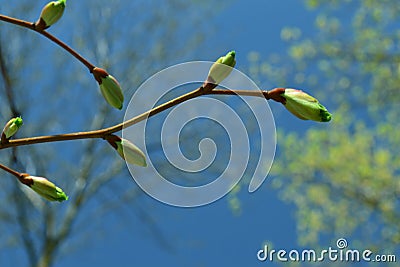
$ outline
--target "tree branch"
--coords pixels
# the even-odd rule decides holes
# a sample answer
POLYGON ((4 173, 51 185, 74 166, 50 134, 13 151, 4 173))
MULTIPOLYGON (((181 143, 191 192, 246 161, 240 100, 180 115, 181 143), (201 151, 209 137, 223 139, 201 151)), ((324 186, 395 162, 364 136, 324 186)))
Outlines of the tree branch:
POLYGON ((3 21, 29 29, 35 31, 44 36, 61 47, 73 56, 88 68, 91 73, 95 66, 77 52, 59 39, 53 35, 44 30, 37 29, 34 23, 18 19, 0 14, 0 21, 3 21))
POLYGON ((264 97, 267 99, 271 99, 278 102, 282 102, 280 94, 282 93, 283 88, 276 88, 270 91, 264 91, 232 90, 217 89, 207 92, 203 90, 203 86, 196 89, 188 93, 173 99, 133 118, 119 124, 103 129, 83 132, 79 132, 55 135, 23 138, 11 140, 8 143, 0 144, 0 150, 6 148, 33 144, 53 142, 75 140, 81 139, 100 138, 104 139, 108 135, 120 131, 125 128, 129 127, 170 108, 186 101, 200 96, 209 94, 220 95, 238 95, 249 96, 264 97))

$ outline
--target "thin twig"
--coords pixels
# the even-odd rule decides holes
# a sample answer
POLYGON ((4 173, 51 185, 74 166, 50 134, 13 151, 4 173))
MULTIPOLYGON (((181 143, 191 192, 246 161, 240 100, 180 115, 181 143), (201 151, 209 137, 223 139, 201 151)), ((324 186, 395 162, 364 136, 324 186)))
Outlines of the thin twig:
POLYGON ((214 89, 214 90, 207 92, 207 94, 222 95, 235 95, 248 96, 252 96, 266 98, 268 99, 268 91, 259 91, 241 90, 236 90, 218 89, 214 89))
POLYGON ((203 94, 203 93, 199 88, 195 90, 156 107, 133 118, 125 122, 116 125, 111 127, 98 130, 83 132, 78 132, 65 134, 46 136, 33 137, 11 140, 5 144, 0 144, 0 149, 11 147, 27 145, 42 143, 63 141, 72 140, 95 138, 102 138, 113 133, 120 131, 124 128, 128 127, 146 119, 147 118, 155 115, 173 106, 203 94))
MULTIPOLYGON (((267 99, 272 99, 278 102, 284 103, 285 99, 281 95, 283 88, 276 88, 270 91, 261 91, 235 90, 215 89, 210 91, 204 90, 203 86, 199 88, 156 107, 129 120, 111 127, 93 131, 79 132, 55 135, 47 136, 31 137, 12 140, 6 143, 0 144, 0 149, 12 147, 42 143, 64 141, 71 140, 95 138, 105 138, 106 136, 138 123, 167 109, 188 100, 199 96, 208 94, 231 95, 237 95, 263 97, 267 99)), ((0 21, 6 22, 27 28, 31 30, 35 31, 44 36, 64 49, 80 61, 91 71, 96 67, 70 47, 56 37, 44 30, 37 29, 35 23, 29 22, 11 17, 0 14, 0 21)))
POLYGON ((32 137, 9 140, 9 142, 4 144, 0 144, 0 149, 19 146, 43 143, 63 141, 76 140, 81 139, 100 138, 104 139, 108 135, 120 131, 125 128, 129 127, 172 107, 181 103, 199 96, 209 94, 232 95, 254 96, 259 97, 263 96, 267 99, 272 99, 279 102, 275 97, 271 97, 270 93, 282 88, 277 88, 270 91, 264 91, 232 90, 215 89, 214 91, 208 92, 203 91, 201 86, 200 87, 188 93, 171 100, 152 109, 122 123, 104 129, 82 132, 78 132, 56 135, 32 137))
POLYGON ((34 23, 18 19, 0 14, 0 21, 8 22, 9 23, 23 27, 35 31, 44 36, 61 47, 77 59, 82 63, 88 68, 91 73, 95 66, 77 52, 62 41, 53 35, 44 30, 37 29, 34 23))
POLYGON ((21 173, 18 172, 0 163, 0 168, 19 178, 21 177, 21 173))

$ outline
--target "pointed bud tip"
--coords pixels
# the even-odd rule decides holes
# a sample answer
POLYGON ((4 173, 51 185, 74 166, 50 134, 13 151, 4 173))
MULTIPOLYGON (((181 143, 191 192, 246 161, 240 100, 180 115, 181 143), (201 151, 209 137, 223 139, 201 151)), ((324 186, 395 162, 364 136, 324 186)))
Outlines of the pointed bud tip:
POLYGON ((59 202, 62 202, 68 200, 69 198, 61 188, 57 187, 56 186, 57 194, 57 198, 55 200, 59 202))
POLYGON ((18 127, 22 126, 23 122, 23 119, 20 117, 16 117, 14 122, 17 126, 18 127))
POLYGON ((330 114, 327 110, 322 112, 321 113, 321 121, 323 122, 327 122, 331 121, 332 117, 331 112, 330 114))

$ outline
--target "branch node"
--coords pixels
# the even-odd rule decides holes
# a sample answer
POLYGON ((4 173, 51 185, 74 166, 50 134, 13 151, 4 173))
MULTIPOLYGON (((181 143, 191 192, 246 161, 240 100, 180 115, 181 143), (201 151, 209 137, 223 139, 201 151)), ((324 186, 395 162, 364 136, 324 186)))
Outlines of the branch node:
POLYGON ((6 137, 5 133, 3 131, 2 133, 0 143, 2 145, 9 143, 9 141, 6 137))
POLYGON ((279 102, 285 105, 286 104, 286 100, 282 95, 284 92, 285 94, 285 88, 275 88, 269 91, 263 92, 263 94, 267 100, 271 99, 277 102, 279 102))

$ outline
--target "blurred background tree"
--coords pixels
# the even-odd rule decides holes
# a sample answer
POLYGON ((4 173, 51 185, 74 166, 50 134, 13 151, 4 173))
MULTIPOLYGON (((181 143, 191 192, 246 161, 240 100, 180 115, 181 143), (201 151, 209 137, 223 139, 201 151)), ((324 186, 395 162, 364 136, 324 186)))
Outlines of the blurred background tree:
MULTIPOLYGON (((131 228, 133 233, 137 232, 135 217, 143 222, 140 227, 149 228, 154 238, 167 249, 169 245, 146 207, 146 203, 136 204, 137 199, 144 193, 133 184, 125 164, 107 143, 94 140, 46 144, 3 150, 0 156, 2 162, 17 170, 47 177, 64 189, 70 196, 67 206, 45 202, 33 193, 19 185, 14 178, 5 173, 1 173, 0 246, 3 261, 7 262, 6 257, 14 257, 24 251, 27 256, 27 262, 21 260, 24 265, 41 267, 52 266, 57 259, 80 248, 91 240, 97 240, 99 232, 105 238, 114 232, 99 218, 111 212, 115 215, 117 221, 112 228, 131 228)), ((106 0, 90 1, 67 1, 66 11, 62 19, 49 30, 98 66, 108 69, 120 81, 127 100, 133 94, 135 89, 153 73, 172 63, 185 61, 201 43, 206 33, 211 33, 201 15, 205 11, 211 18, 222 4, 214 4, 212 10, 206 2, 173 0, 160 2, 106 0), (186 42, 173 42, 178 38, 186 42)), ((23 136, 35 136, 98 129, 123 121, 123 112, 114 111, 105 102, 99 91, 97 84, 83 66, 64 51, 44 38, 28 30, 0 22, 0 62, 1 76, 0 121, 6 122, 9 118, 21 115, 25 122, 23 136)), ((22 1, 1 3, 0 13, 34 22, 38 17, 42 8, 48 1, 22 1)))
POLYGON ((257 51, 249 54, 250 66, 249 71, 256 80, 268 82, 268 86, 290 86, 303 89, 321 99, 334 114, 330 125, 313 124, 309 127, 301 126, 295 118, 289 124, 280 119, 280 110, 274 111, 279 132, 277 154, 271 171, 273 187, 278 190, 282 201, 295 205, 297 230, 299 245, 313 248, 333 246, 338 238, 347 238, 352 247, 368 248, 376 252, 399 252, 400 234, 400 156, 398 150, 400 143, 399 127, 400 103, 400 60, 399 56, 400 34, 398 22, 400 18, 400 7, 397 1, 355 1, 349 0, 327 1, 307 0, 306 5, 315 15, 315 33, 303 37, 302 30, 294 25, 289 25, 281 30, 281 38, 289 44, 286 54, 274 54, 265 59, 257 51))

